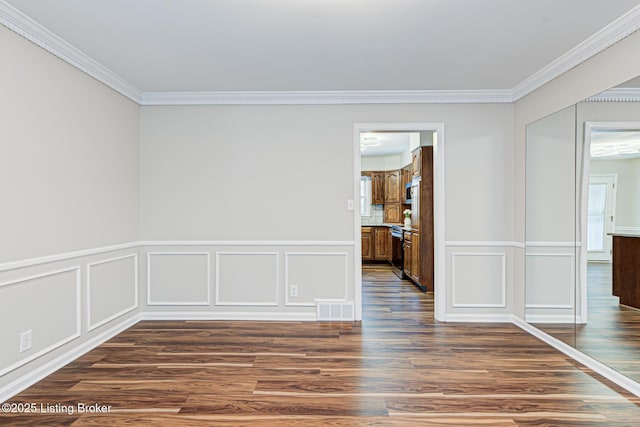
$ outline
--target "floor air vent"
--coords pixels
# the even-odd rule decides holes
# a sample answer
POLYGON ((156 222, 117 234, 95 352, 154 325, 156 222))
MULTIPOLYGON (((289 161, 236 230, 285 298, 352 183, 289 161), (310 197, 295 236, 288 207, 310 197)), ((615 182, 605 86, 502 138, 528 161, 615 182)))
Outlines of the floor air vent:
POLYGON ((317 320, 322 321, 354 321, 354 304, 350 302, 321 301, 317 301, 317 320))

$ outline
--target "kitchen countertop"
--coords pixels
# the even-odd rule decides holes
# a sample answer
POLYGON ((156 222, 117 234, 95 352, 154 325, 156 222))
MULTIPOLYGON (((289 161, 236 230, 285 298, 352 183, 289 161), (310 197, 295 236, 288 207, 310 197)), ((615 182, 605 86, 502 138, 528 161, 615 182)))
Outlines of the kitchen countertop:
POLYGON ((365 227, 383 227, 390 228, 393 226, 398 226, 405 231, 412 231, 412 228, 408 227, 408 228, 401 224, 381 223, 383 224, 363 224, 360 226, 365 227))

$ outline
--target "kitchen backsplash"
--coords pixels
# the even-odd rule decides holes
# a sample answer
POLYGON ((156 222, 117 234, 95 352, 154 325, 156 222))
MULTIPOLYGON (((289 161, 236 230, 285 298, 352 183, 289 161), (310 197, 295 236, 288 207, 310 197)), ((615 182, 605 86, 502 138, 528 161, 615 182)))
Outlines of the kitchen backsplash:
POLYGON ((362 216, 361 221, 362 225, 373 225, 382 224, 384 219, 384 205, 371 205, 371 212, 370 210, 371 215, 368 217, 362 216))

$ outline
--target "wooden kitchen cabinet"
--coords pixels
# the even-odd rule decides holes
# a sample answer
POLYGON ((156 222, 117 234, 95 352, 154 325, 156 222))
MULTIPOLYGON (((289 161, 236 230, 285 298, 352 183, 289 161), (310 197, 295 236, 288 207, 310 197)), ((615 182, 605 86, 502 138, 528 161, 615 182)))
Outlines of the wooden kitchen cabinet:
POLYGON ((387 202, 384 206, 384 222, 386 223, 397 224, 402 222, 403 220, 402 210, 402 206, 400 202, 395 203, 391 203, 387 202))
POLYGON ((401 188, 401 175, 400 170, 395 170, 391 171, 385 171, 385 185, 384 189, 385 195, 385 203, 400 203, 403 201, 401 188))
POLYGON ((390 229, 386 227, 374 227, 374 260, 387 260, 389 256, 390 246, 388 242, 390 235, 390 229))
POLYGON ((407 274, 415 283, 421 284, 421 268, 420 263, 421 255, 420 246, 421 242, 420 239, 420 235, 415 229, 411 233, 411 248, 409 256, 409 260, 410 270, 407 274))
POLYGON ((410 164, 401 169, 401 182, 402 202, 406 204, 406 191, 405 193, 406 184, 411 183, 412 179, 412 165, 410 164))
POLYGON ((370 173, 371 178, 372 182, 372 204, 385 204, 385 172, 381 171, 375 171, 370 173))
POLYGON ((422 170, 421 152, 424 147, 420 147, 418 148, 412 152, 412 175, 413 177, 417 177, 421 176, 422 170))
POLYGON ((405 231, 403 234, 403 252, 404 262, 403 266, 404 272, 407 276, 412 277, 412 261, 414 258, 412 248, 412 233, 405 231))
POLYGON ((374 242, 373 227, 362 227, 361 230, 362 254, 362 260, 374 260, 374 242))

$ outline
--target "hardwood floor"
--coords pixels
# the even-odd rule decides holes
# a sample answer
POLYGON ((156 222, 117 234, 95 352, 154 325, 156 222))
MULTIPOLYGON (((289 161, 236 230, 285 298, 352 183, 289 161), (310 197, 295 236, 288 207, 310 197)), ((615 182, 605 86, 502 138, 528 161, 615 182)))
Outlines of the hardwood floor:
POLYGON ((619 298, 612 295, 612 273, 611 264, 599 263, 589 263, 587 269, 588 303, 587 323, 574 325, 560 324, 535 324, 536 327, 572 346, 591 357, 640 383, 640 310, 619 305, 619 298))
POLYGON ((640 310, 619 305, 619 298, 612 295, 612 264, 594 263, 589 263, 587 271, 588 297, 588 320, 587 324, 576 326, 576 348, 640 383, 640 310))
POLYGON ((412 285, 396 278, 386 266, 373 265, 364 267, 364 322, 357 323, 187 321, 183 322, 141 322, 10 400, 16 402, 75 407, 79 403, 112 405, 109 414, 0 414, 0 425, 145 426, 253 426, 257 425, 330 426, 365 425, 388 426, 637 426, 640 419, 640 401, 511 324, 447 324, 434 322, 432 293, 423 294, 412 285))

